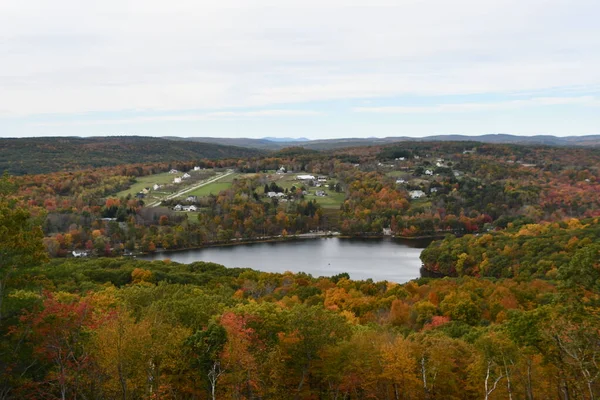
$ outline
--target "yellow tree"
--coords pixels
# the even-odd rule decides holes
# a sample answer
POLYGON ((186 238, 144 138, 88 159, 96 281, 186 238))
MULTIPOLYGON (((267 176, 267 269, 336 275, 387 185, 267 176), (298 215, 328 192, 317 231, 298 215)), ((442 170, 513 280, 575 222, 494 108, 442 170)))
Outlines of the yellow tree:
POLYGON ((415 360, 412 356, 412 346, 411 342, 401 337, 397 337, 393 342, 384 343, 381 347, 381 353, 382 367, 381 378, 391 385, 394 400, 406 399, 408 394, 417 392, 419 389, 419 380, 416 374, 417 368, 417 364, 415 360))

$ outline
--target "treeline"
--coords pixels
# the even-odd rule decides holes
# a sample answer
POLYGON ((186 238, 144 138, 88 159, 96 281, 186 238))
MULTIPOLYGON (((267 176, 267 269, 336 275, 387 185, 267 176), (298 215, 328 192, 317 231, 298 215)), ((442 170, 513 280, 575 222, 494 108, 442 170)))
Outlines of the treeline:
POLYGON ((391 234, 405 237, 438 236, 448 233, 460 235, 504 229, 509 223, 519 225, 528 223, 559 222, 569 218, 588 218, 600 215, 600 157, 596 150, 465 143, 435 143, 409 143, 384 147, 363 147, 325 152, 316 152, 293 148, 266 156, 209 160, 163 162, 154 164, 132 164, 76 171, 14 177, 18 190, 14 197, 34 214, 44 218, 48 249, 52 255, 64 255, 74 250, 94 250, 97 254, 119 255, 126 249, 147 251, 157 247, 176 248, 194 247, 212 241, 292 234, 318 228, 337 229, 348 235, 381 235, 384 229, 389 229, 391 234), (176 169, 186 171, 196 166, 209 169, 227 168, 262 174, 259 188, 252 182, 240 183, 231 191, 197 200, 202 210, 199 224, 165 208, 146 209, 143 200, 128 198, 116 199, 114 194, 129 187, 139 177, 176 169), (329 176, 337 182, 336 191, 345 192, 346 198, 339 210, 329 209, 325 213, 313 203, 309 205, 298 192, 293 195, 296 204, 258 201, 255 194, 262 194, 264 185, 269 183, 266 175, 283 167, 289 173, 306 173, 329 176), (421 191, 425 195, 420 200, 411 199, 411 191, 421 191), (102 221, 101 218, 117 218, 116 223, 102 221), (254 192, 240 188, 251 185, 254 192), (396 183, 396 177, 402 177, 402 183, 396 183), (424 175, 428 169, 433 175, 424 175))
POLYGON ((138 200, 109 198, 99 211, 101 215, 115 220, 87 219, 77 214, 67 214, 57 217, 50 215, 46 218, 44 226, 47 232, 52 233, 43 240, 51 256, 64 256, 73 250, 88 250, 99 256, 110 256, 121 255, 127 250, 133 251, 154 252, 158 247, 170 250, 199 247, 203 245, 218 243, 228 243, 234 240, 252 240, 266 237, 294 235, 318 228, 324 223, 323 210, 315 201, 306 201, 300 193, 294 195, 295 199, 280 206, 276 199, 269 201, 262 201, 262 183, 260 178, 251 179, 235 180, 231 188, 223 191, 216 196, 212 195, 200 200, 198 204, 202 211, 191 219, 184 213, 177 213, 163 207, 151 208, 142 208, 138 200))
POLYGON ((2 388, 5 398, 127 398, 200 399, 223 398, 268 399, 322 399, 349 398, 430 399, 571 398, 594 399, 600 389, 596 359, 599 349, 598 293, 571 280, 518 282, 513 280, 489 281, 470 278, 433 280, 423 279, 402 285, 385 282, 352 281, 344 274, 330 278, 314 278, 305 274, 272 274, 243 269, 229 269, 210 263, 181 264, 118 259, 68 260, 20 269, 11 281, 2 326, 2 388))
POLYGON ((491 232, 479 235, 468 235, 457 237, 449 235, 443 240, 434 242, 422 252, 421 258, 427 270, 449 276, 506 277, 533 278, 556 278, 560 266, 570 265, 570 270, 589 271, 589 279, 594 279, 600 258, 598 254, 600 233, 600 220, 596 218, 583 220, 573 219, 552 223, 514 225, 510 222, 505 230, 491 232))
POLYGON ((96 137, 88 138, 66 137, 25 138, 13 139, 0 139, 0 173, 7 172, 15 175, 48 173, 60 170, 67 171, 72 171, 86 168, 112 166, 137 163, 155 163, 196 160, 205 158, 210 159, 220 159, 259 156, 263 151, 254 149, 208 143, 202 143, 191 141, 177 141, 165 139, 148 137, 122 136, 124 137, 96 137))
MULTIPOLYGON (((12 195, 16 185, 5 179, 0 180, 0 367, 0 395, 6 399, 84 398, 177 399, 420 399, 596 399, 600 390, 600 371, 597 361, 600 351, 600 275, 597 219, 561 223, 517 226, 509 222, 506 232, 436 242, 424 260, 452 258, 458 250, 458 260, 447 262, 475 275, 467 257, 495 257, 494 252, 515 253, 506 269, 516 278, 488 279, 467 276, 439 279, 422 278, 402 285, 389 282, 353 281, 346 273, 331 277, 314 277, 301 273, 267 273, 200 262, 185 265, 164 261, 140 261, 132 258, 54 259, 49 261, 44 250, 40 218, 33 218, 12 195), (530 273, 523 267, 532 265, 549 267, 545 274, 530 273)), ((253 200, 252 181, 244 180, 214 200, 221 206, 210 207, 215 217, 223 217, 215 227, 227 227, 226 218, 237 214, 242 222, 261 214, 253 200)), ((299 205, 295 212, 309 223, 317 216, 314 206, 299 205)), ((162 227, 180 228, 159 220, 158 225, 149 225, 149 233, 162 227)))

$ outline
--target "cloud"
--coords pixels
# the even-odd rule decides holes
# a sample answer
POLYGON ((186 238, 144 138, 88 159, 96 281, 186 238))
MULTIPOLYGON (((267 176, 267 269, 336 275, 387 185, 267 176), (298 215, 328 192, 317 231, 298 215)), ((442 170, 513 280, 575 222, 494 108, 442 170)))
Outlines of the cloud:
POLYGON ((429 106, 393 106, 371 107, 354 107, 353 111, 361 113, 396 114, 423 114, 446 113, 466 113, 484 111, 492 111, 518 109, 529 107, 536 107, 566 105, 575 105, 600 107, 600 101, 596 98, 592 96, 583 96, 579 97, 543 97, 518 100, 496 102, 484 103, 457 103, 441 104, 429 106))
POLYGON ((250 119, 280 117, 303 117, 324 115, 320 112, 311 110, 264 109, 266 110, 240 111, 230 111, 210 112, 197 114, 164 115, 142 116, 137 116, 125 118, 89 119, 91 120, 80 119, 61 121, 44 121, 30 124, 36 126, 80 126, 103 125, 116 125, 146 123, 157 122, 178 122, 224 120, 231 120, 250 119))
POLYGON ((600 12, 600 4, 595 0, 424 0, 293 0, 278 2, 271 0, 241 1, 181 0, 169 3, 159 0, 105 0, 101 2, 18 0, 0 1, 0 108, 7 116, 19 117, 40 114, 74 114, 89 112, 114 112, 137 109, 159 113, 195 109, 227 110, 252 107, 269 108, 320 101, 375 98, 408 95, 426 96, 553 91, 563 92, 577 88, 600 87, 600 27, 594 17, 600 12))

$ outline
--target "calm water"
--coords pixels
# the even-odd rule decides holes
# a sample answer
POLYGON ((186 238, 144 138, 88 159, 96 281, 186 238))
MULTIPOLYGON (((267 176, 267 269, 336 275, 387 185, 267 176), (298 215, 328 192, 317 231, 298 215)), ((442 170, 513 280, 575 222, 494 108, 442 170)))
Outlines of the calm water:
POLYGON ((344 272, 348 273, 352 279, 359 280, 371 278, 376 281, 386 280, 401 283, 420 277, 421 262, 419 258, 422 249, 430 242, 421 240, 365 239, 322 238, 279 242, 247 244, 163 253, 140 257, 149 260, 159 260, 167 258, 180 263, 191 263, 197 261, 214 262, 229 267, 245 267, 268 272, 283 272, 287 271, 308 273, 314 276, 330 276, 344 272))

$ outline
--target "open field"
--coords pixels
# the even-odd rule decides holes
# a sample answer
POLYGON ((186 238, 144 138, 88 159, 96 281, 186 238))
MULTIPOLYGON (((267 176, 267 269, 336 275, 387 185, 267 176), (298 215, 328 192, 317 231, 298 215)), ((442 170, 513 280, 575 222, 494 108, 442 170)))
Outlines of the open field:
MULTIPOLYGON (((338 209, 345 199, 345 193, 336 193, 335 191, 323 190, 329 195, 322 197, 318 196, 314 196, 314 192, 310 194, 305 196, 305 199, 310 200, 315 199, 323 208, 338 209)), ((322 189, 321 187, 316 189, 322 189)))
POLYGON ((120 197, 125 197, 129 195, 133 196, 145 188, 151 187, 155 184, 161 185, 171 183, 175 175, 167 172, 165 173, 145 176, 136 178, 137 182, 133 184, 130 188, 120 192, 115 196, 120 197))
POLYGON ((201 197, 208 196, 211 194, 217 195, 221 191, 228 189, 232 186, 232 182, 218 181, 198 188, 186 194, 186 196, 196 196, 201 197))

